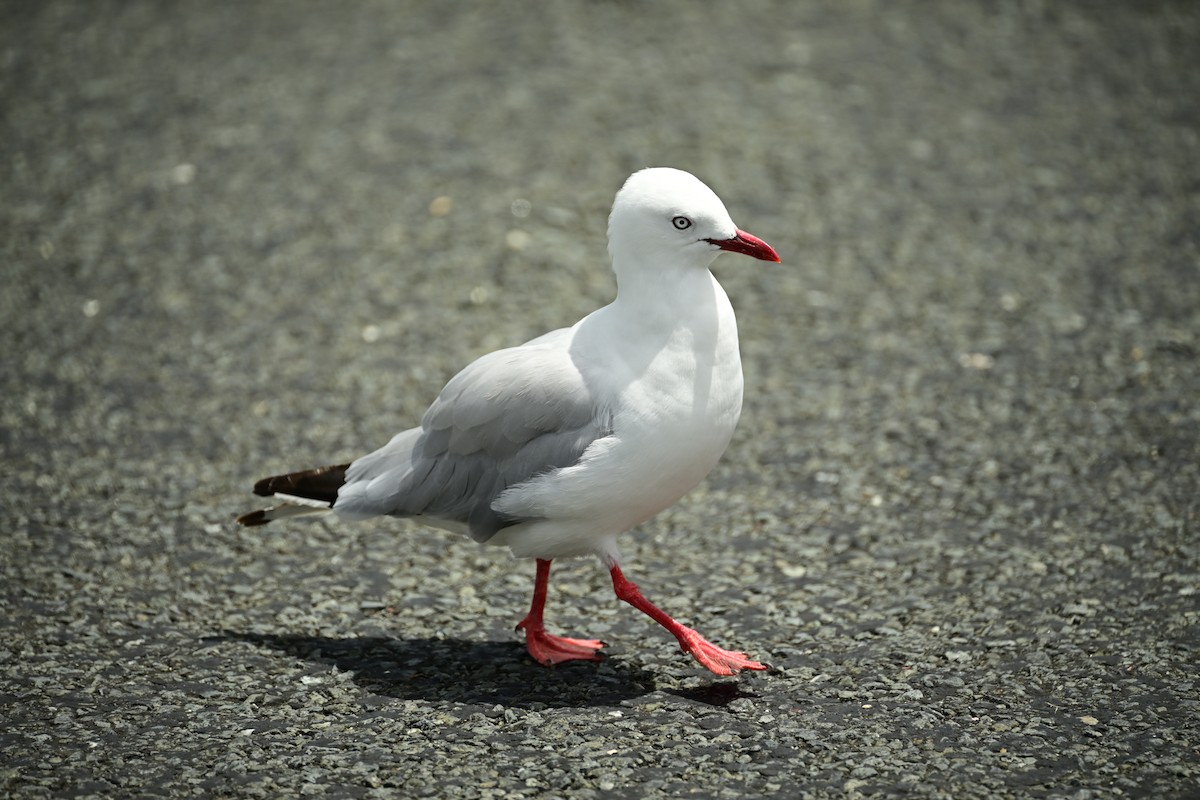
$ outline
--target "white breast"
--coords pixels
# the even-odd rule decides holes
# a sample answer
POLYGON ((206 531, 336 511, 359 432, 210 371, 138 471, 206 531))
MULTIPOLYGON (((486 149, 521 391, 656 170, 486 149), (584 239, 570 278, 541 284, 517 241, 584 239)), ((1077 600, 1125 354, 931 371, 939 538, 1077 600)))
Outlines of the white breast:
POLYGON ((613 412, 613 434, 592 444, 578 464, 548 474, 504 493, 494 505, 501 512, 545 519, 504 530, 502 540, 517 556, 557 557, 595 552, 598 544, 632 528, 673 504, 707 475, 727 447, 740 415, 743 386, 735 319, 725 294, 712 278, 711 306, 696 308, 697 314, 679 316, 670 330, 656 333, 625 328, 608 318, 596 328, 611 337, 604 348, 593 348, 594 359, 585 363, 585 375, 612 392, 605 398, 613 412))

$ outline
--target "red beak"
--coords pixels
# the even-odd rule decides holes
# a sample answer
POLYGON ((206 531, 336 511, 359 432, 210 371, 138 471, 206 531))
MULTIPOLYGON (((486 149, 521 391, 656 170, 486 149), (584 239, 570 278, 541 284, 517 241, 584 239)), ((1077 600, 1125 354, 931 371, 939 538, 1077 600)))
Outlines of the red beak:
POLYGON ((723 250, 748 255, 761 260, 780 263, 781 259, 773 248, 764 241, 744 231, 738 230, 733 238, 721 240, 714 239, 705 240, 723 250))

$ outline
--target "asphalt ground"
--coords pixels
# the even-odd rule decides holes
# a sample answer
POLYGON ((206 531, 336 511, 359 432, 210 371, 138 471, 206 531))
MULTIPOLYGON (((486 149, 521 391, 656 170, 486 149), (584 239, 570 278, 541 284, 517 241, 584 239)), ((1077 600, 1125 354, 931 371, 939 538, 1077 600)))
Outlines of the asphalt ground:
POLYGON ((0 6, 0 458, 0 664, 0 786, 7 797, 1195 797, 1200 795, 1200 501, 1200 6, 1194 3, 829 2, 568 2, 547 4, 14 2, 0 6), (612 297, 603 236, 611 197, 631 170, 652 164, 686 168, 713 186, 741 226, 776 246, 782 266, 724 256, 715 268, 738 310, 748 392, 741 426, 725 458, 701 489, 625 538, 626 572, 666 609, 719 643, 770 662, 770 672, 717 680, 696 666, 655 625, 613 598, 604 569, 590 560, 557 565, 547 615, 552 629, 610 641, 607 661, 545 669, 530 662, 512 628, 529 604, 533 565, 402 521, 279 523, 257 532, 237 528, 232 516, 255 507, 251 482, 271 472, 354 458, 416 421, 443 381, 476 356, 568 323, 612 297))

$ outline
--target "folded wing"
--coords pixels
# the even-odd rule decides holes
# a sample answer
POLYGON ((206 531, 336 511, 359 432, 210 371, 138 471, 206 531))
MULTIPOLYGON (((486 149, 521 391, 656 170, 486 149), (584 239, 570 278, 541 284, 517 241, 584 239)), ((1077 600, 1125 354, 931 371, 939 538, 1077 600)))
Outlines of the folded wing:
POLYGON ((384 447, 351 463, 333 509, 343 516, 358 518, 380 515, 424 516, 453 528, 465 529, 476 541, 486 541, 501 529, 524 520, 495 512, 491 503, 503 490, 553 470, 575 464, 592 442, 611 433, 612 414, 594 399, 566 347, 569 331, 565 329, 541 337, 521 346, 493 352, 472 363, 448 383, 424 416, 421 426, 399 433, 384 447))

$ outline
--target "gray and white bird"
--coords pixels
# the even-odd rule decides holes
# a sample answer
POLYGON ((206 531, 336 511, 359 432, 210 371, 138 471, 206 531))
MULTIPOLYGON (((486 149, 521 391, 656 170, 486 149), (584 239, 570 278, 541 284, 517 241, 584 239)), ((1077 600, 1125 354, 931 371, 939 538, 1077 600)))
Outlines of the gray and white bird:
POLYGON ((616 299, 572 325, 478 358, 448 382, 416 427, 400 432, 383 447, 352 462, 266 478, 254 485, 255 494, 277 498, 281 504, 237 518, 251 527, 291 516, 331 510, 342 518, 404 517, 466 534, 479 543, 507 546, 515 556, 537 560, 534 594, 529 614, 518 624, 532 658, 544 664, 600 659, 601 641, 552 636, 542 624, 551 560, 595 554, 608 566, 616 595, 663 625, 700 664, 719 676, 767 668, 743 654, 717 647, 649 602, 621 571, 617 537, 675 503, 710 472, 729 443, 742 409, 743 382, 734 310, 709 268, 720 253, 729 251, 772 262, 781 261, 769 244, 737 228, 719 197, 693 174, 666 167, 635 172, 616 195, 608 226, 608 248, 618 285, 616 299))

